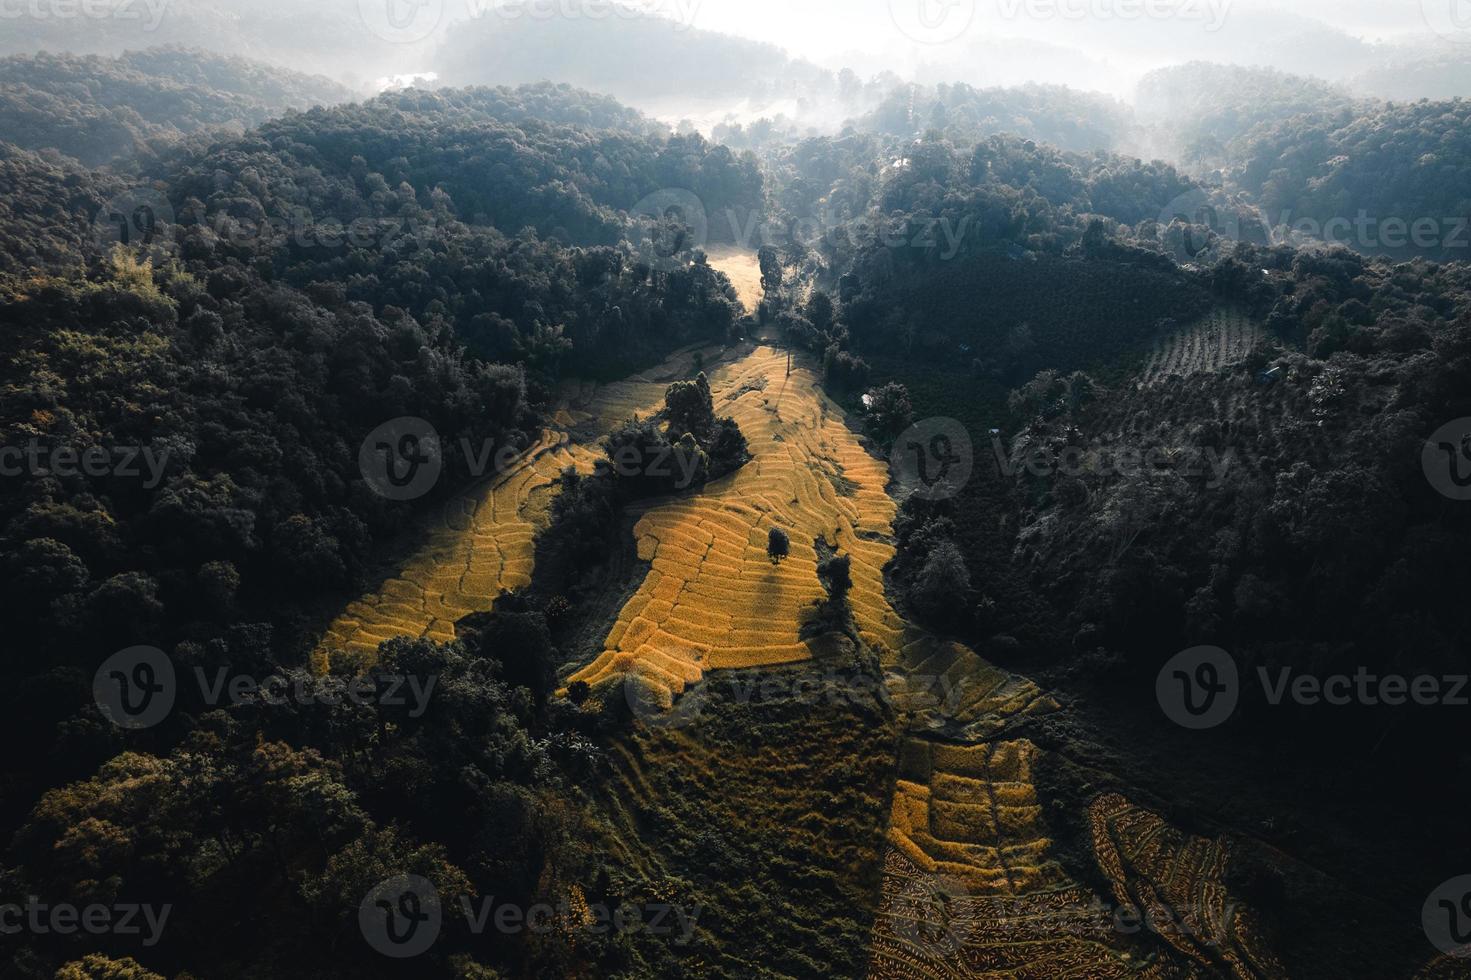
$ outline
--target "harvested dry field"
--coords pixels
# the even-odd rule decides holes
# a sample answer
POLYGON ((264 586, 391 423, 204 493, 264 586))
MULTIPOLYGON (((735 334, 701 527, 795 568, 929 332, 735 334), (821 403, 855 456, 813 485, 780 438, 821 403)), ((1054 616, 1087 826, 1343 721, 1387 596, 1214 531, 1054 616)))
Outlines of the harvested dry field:
POLYGON ((753 459, 743 469, 694 493, 648 504, 635 528, 640 558, 651 563, 651 571, 609 632, 601 655, 571 678, 595 684, 631 673, 643 677, 670 699, 711 669, 769 666, 807 660, 822 651, 822 640, 803 641, 801 625, 825 594, 817 576, 817 538, 853 558, 850 606, 863 641, 890 658, 900 649, 903 626, 884 598, 882 570, 894 553, 888 535, 896 507, 885 491, 888 467, 865 451, 807 366, 795 365, 788 377, 786 353, 762 346, 744 358, 715 372, 710 380, 717 414, 733 416, 747 437, 753 459), (766 543, 771 528, 786 530, 791 540, 791 556, 777 566, 767 558, 766 543))

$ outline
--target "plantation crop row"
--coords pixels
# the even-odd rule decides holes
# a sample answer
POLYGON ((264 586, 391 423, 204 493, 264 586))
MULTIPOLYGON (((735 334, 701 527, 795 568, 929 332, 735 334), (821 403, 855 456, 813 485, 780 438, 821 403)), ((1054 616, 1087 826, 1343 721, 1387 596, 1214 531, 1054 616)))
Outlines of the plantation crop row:
POLYGON ((1153 966, 1142 973, 1087 888, 1071 880, 1053 856, 1054 845, 1047 832, 1031 774, 1039 749, 1026 739, 954 747, 911 738, 903 744, 889 837, 882 897, 871 941, 871 979, 880 980, 943 978, 1089 977, 1096 978, 1148 977, 1162 979, 1172 975, 1153 966))
POLYGON ((1263 327, 1240 311, 1218 307, 1196 322, 1154 338, 1151 355, 1144 369, 1145 384, 1154 384, 1173 376, 1186 377, 1194 373, 1209 372, 1243 361, 1264 338, 1263 327))
POLYGON ((1230 976, 1279 980, 1288 974, 1264 939, 1264 932, 1253 910, 1235 900, 1225 885, 1231 850, 1225 838, 1209 839, 1182 833, 1155 814, 1116 794, 1103 794, 1092 803, 1089 814, 1095 858, 1113 886, 1114 898, 1121 906, 1138 907, 1154 921, 1175 924, 1174 928, 1154 930, 1190 967, 1208 973, 1225 967, 1230 976))

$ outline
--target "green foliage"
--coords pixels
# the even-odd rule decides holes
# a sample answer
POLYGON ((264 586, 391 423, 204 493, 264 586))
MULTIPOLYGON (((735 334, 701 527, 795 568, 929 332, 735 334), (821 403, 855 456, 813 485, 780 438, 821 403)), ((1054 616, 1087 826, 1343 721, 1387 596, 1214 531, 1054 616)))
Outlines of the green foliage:
POLYGON ((902 384, 891 382, 878 388, 872 389, 865 395, 865 419, 870 432, 882 442, 890 442, 914 422, 914 412, 907 388, 902 384))
POLYGON ((90 166, 118 162, 140 153, 158 152, 180 136, 214 130, 226 132, 257 125, 288 110, 346 101, 351 93, 334 82, 250 61, 172 47, 127 52, 115 58, 44 53, 0 58, 0 128, 9 143, 27 149, 53 148, 90 166))
POLYGON ((779 528, 774 527, 769 530, 768 538, 767 553, 773 565, 778 565, 790 555, 790 539, 787 533, 779 528))

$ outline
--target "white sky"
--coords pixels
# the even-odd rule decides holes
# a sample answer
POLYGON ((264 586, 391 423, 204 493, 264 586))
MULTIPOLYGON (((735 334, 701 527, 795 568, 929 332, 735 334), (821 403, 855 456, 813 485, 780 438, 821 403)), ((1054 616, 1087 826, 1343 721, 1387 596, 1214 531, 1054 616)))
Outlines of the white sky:
POLYGON ((1165 37, 1149 17, 1124 14, 1130 3, 1171 11, 1176 31, 1192 25, 1205 35, 1207 23, 1220 23, 1229 31, 1232 20, 1270 11, 1320 20, 1337 29, 1370 40, 1429 32, 1424 7, 1466 5, 1465 16, 1471 17, 1469 0, 632 0, 700 28, 745 36, 778 44, 794 54, 829 64, 846 52, 891 53, 916 47, 915 42, 897 27, 896 20, 918 17, 915 11, 926 6, 942 40, 972 11, 968 27, 959 37, 919 48, 943 60, 946 48, 962 48, 969 42, 984 38, 1025 37, 1075 47, 1087 45, 1094 35, 1103 47, 1148 47, 1151 39, 1165 37))

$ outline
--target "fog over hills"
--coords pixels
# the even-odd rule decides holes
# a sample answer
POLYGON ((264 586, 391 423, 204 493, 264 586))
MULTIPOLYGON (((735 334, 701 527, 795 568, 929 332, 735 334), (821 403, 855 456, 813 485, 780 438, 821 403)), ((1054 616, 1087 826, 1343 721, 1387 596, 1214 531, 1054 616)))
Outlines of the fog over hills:
POLYGON ((97 980, 1471 980, 1471 602, 1471 0, 0 0, 0 775, 0 979, 97 980))

